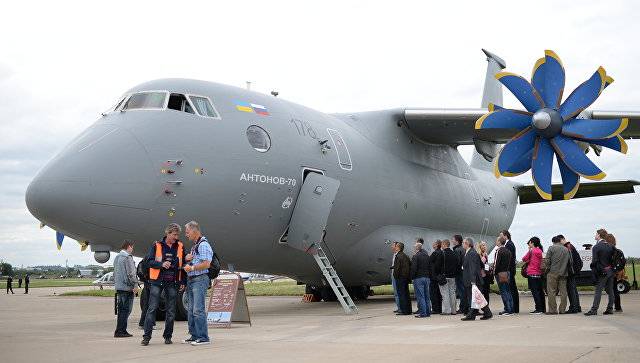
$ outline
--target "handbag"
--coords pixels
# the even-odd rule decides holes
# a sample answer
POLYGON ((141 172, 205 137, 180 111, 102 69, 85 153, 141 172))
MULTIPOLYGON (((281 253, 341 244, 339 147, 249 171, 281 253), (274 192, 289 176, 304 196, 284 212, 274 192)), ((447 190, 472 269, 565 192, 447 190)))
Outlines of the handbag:
POLYGON ((504 271, 506 272, 498 272, 498 282, 501 283, 508 283, 509 281, 509 279, 508 272, 504 271))
POLYGON ((443 250, 443 266, 442 273, 437 276, 436 278, 438 285, 443 286, 447 284, 447 280, 445 275, 444 272, 446 268, 446 263, 445 254, 443 250))
POLYGON ((526 262, 522 265, 521 272, 522 277, 527 278, 528 278, 527 268, 529 263, 527 262, 526 262))

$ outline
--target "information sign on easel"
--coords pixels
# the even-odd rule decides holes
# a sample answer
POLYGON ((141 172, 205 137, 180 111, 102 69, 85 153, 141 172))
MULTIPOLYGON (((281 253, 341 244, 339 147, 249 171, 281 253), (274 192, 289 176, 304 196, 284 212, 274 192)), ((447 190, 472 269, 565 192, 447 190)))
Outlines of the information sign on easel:
POLYGON ((210 326, 217 327, 230 327, 232 323, 247 323, 251 325, 250 315, 243 281, 240 275, 236 273, 221 273, 213 282, 211 295, 209 301, 207 312, 207 321, 210 326))

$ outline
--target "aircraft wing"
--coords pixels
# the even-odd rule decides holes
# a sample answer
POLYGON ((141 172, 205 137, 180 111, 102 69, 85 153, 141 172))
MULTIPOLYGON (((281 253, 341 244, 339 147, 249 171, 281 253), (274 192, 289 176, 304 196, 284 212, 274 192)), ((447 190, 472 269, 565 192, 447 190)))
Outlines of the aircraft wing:
MULTIPOLYGON (((419 138, 428 143, 455 145, 474 145, 474 139, 498 143, 504 143, 510 140, 518 131, 514 129, 497 129, 475 130, 475 121, 489 111, 483 108, 473 109, 447 109, 425 108, 408 108, 403 110, 401 117, 408 128, 419 138)), ((584 111, 583 116, 594 119, 629 118, 628 127, 620 135, 626 139, 635 139, 640 138, 640 111, 593 111, 584 111)))
MULTIPOLYGON (((633 180, 627 180, 625 181, 595 182, 585 183, 581 183, 579 188, 573 199, 613 195, 620 194, 635 193, 634 186, 640 185, 640 182, 633 180)), ((544 200, 538 193, 533 185, 524 185, 517 188, 520 204, 524 204, 544 202, 548 202, 548 200, 544 200)), ((563 188, 562 184, 552 184, 552 191, 553 201, 559 200, 563 200, 563 188)))

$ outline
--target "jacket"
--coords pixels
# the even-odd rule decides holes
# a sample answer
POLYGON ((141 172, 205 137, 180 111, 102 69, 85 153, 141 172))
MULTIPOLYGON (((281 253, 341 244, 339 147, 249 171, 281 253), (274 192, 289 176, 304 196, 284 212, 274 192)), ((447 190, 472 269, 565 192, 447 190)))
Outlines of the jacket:
POLYGON ((473 284, 475 284, 479 287, 482 286, 482 280, 481 270, 483 270, 483 265, 481 260, 477 252, 471 247, 464 256, 464 259, 462 267, 462 280, 465 287, 469 287, 473 284))
POLYGON ((114 287, 116 291, 132 291, 138 282, 135 264, 132 256, 124 250, 121 250, 114 260, 114 287))
POLYGON ((497 249, 496 259, 494 267, 494 271, 496 274, 500 272, 511 272, 511 253, 509 249, 504 246, 497 249))
POLYGON ((580 255, 574 246, 569 242, 567 242, 564 246, 569 250, 571 257, 571 271, 569 271, 569 276, 575 276, 575 275, 579 274, 582 269, 583 266, 583 262, 580 255))
POLYGON ((410 278, 411 268, 411 262, 408 256, 402 251, 401 251, 396 254, 395 262, 393 268, 393 275, 394 279, 402 279, 400 278, 408 279, 410 278))
POLYGON ((442 265, 443 253, 441 249, 436 249, 430 254, 429 259, 431 270, 431 278, 435 278, 436 277, 441 273, 442 265))
POLYGON ((596 245, 592 247, 592 262, 591 267, 594 273, 599 274, 599 275, 605 273, 606 270, 611 268, 613 252, 614 252, 614 248, 604 240, 600 240, 596 245))
POLYGON ((541 276, 542 274, 542 267, 543 253, 541 249, 536 246, 528 251, 523 258, 523 262, 528 262, 526 272, 528 275, 541 276))
POLYGON ((546 256, 546 270, 548 274, 552 274, 564 277, 568 276, 568 266, 570 257, 570 253, 562 244, 558 242, 553 244, 548 250, 546 256))
POLYGON ((410 275, 411 279, 421 278, 425 277, 427 278, 431 277, 431 268, 430 259, 428 254, 423 248, 413 255, 412 260, 411 258, 410 275))
POLYGON ((452 251, 456 253, 456 255, 458 258, 458 262, 459 266, 462 266, 464 259, 465 254, 465 250, 462 245, 461 243, 460 245, 454 246, 452 249, 452 251))
POLYGON ((444 273, 446 278, 454 278, 460 273, 461 269, 461 265, 459 262, 458 254, 449 248, 442 250, 442 251, 444 258, 440 257, 438 262, 439 266, 439 273, 444 273))
MULTIPOLYGON (((171 265, 169 269, 162 268, 163 260, 159 261, 156 260, 156 243, 153 243, 150 248, 148 253, 145 258, 145 264, 149 269, 159 269, 160 273, 156 280, 152 275, 148 282, 155 285, 162 285, 163 279, 163 275, 168 272, 174 274, 174 282, 182 284, 186 284, 186 273, 177 266, 179 266, 178 256, 179 241, 176 241, 170 248, 165 241, 165 237, 160 242, 162 249, 162 255, 172 254, 174 257, 171 262, 171 265)), ((184 256, 184 251, 182 251, 182 255, 184 256)), ((150 276, 152 271, 150 270, 150 276)))
POLYGON ((516 266, 516 250, 515 245, 512 240, 508 240, 505 244, 504 248, 505 247, 509 250, 511 254, 509 271, 511 272, 511 277, 515 276, 516 266))

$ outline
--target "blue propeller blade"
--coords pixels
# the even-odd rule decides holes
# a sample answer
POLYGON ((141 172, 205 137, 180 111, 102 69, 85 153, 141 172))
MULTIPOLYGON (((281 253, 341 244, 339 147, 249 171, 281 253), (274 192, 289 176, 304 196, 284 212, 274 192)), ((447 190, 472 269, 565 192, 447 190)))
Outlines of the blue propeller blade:
POLYGON ((559 111, 564 120, 568 120, 576 116, 594 102, 598 97, 604 88, 607 81, 608 80, 614 81, 609 77, 607 79, 605 68, 600 67, 590 78, 575 89, 560 106, 559 111))
POLYGON ((532 114, 526 112, 507 109, 500 109, 484 115, 476 121, 475 129, 516 129, 520 131, 532 124, 531 123, 532 114))
POLYGON ((621 153, 626 154, 628 149, 627 145, 623 138, 619 135, 611 138, 598 140, 586 140, 582 139, 580 140, 592 144, 599 145, 613 150, 621 153))
POLYGON ((504 171, 503 175, 509 177, 516 176, 524 173, 531 169, 532 164, 533 148, 526 153, 522 156, 504 171))
POLYGON ((543 138, 538 138, 534 149, 532 163, 532 174, 535 187, 541 197, 546 200, 552 200, 552 186, 551 182, 552 176, 553 159, 554 151, 547 139, 543 138))
POLYGON ((500 175, 509 176, 508 172, 512 166, 518 162, 521 158, 533 148, 537 134, 530 126, 528 128, 522 131, 506 144, 504 146, 498 155, 494 163, 494 173, 498 178, 500 175))
POLYGON ((561 135, 559 135, 550 140, 558 155, 566 164, 571 170, 586 178, 593 180, 601 180, 607 175, 599 169, 585 154, 583 150, 571 139, 561 135))
POLYGON ((510 90, 512 94, 516 97, 529 112, 535 112, 544 106, 542 99, 538 93, 528 81, 522 77, 512 73, 506 72, 500 72, 494 77, 510 90))
POLYGON ((545 50, 544 71, 544 87, 541 89, 536 87, 546 106, 551 108, 558 109, 562 100, 562 94, 564 90, 564 69, 562 66, 562 62, 556 53, 550 50, 545 50))
POLYGON ((64 237, 65 237, 63 233, 59 232, 56 231, 56 238, 57 246, 58 250, 60 250, 62 246, 62 241, 63 243, 64 237))
POLYGON ((555 156, 557 160, 561 174, 563 185, 563 194, 565 200, 571 199, 575 195, 578 190, 579 186, 579 180, 580 178, 578 174, 572 171, 558 155, 555 156))
POLYGON ((626 129, 628 125, 628 118, 623 118, 621 119, 609 119, 603 120, 581 119, 572 119, 564 123, 562 127, 562 134, 574 138, 578 138, 590 140, 595 139, 602 139, 614 137, 626 129))

